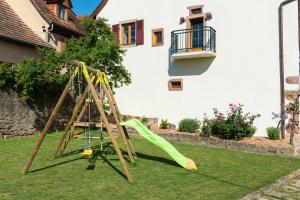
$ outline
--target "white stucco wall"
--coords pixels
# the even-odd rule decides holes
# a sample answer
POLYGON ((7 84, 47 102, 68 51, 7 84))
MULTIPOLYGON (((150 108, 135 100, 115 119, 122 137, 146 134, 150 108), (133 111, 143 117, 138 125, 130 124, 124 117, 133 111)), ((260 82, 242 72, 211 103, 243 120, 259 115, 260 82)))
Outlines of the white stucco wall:
POLYGON ((9 42, 4 41, 0 41, 0 61, 8 63, 19 63, 22 57, 32 57, 37 56, 37 53, 34 48, 31 48, 19 45, 9 42))
MULTIPOLYGON (((175 123, 185 117, 196 117, 201 119, 204 113, 212 114, 211 108, 217 107, 222 111, 227 109, 229 103, 243 103, 246 110, 255 113, 259 113, 263 116, 255 122, 258 129, 257 135, 264 135, 266 126, 275 126, 276 122, 272 118, 271 112, 280 112, 278 37, 278 7, 281 0, 230 0, 222 1, 200 0, 163 0, 155 2, 151 0, 147 1, 133 0, 120 1, 116 0, 109 0, 106 6, 98 16, 107 18, 109 24, 116 24, 121 21, 133 19, 144 19, 145 27, 145 45, 129 48, 128 47, 124 63, 132 74, 132 84, 117 90, 116 98, 121 110, 125 114, 143 115, 166 118, 175 123), (206 24, 215 28, 217 32, 217 57, 213 59, 199 59, 176 62, 170 65, 168 53, 171 43, 171 31, 184 28, 186 24, 179 25, 179 19, 188 15, 187 6, 205 5, 204 12, 212 12, 213 18, 206 24), (165 44, 161 47, 151 47, 151 29, 164 28, 165 34, 165 44), (169 92, 167 84, 171 78, 183 78, 183 92, 169 92)), ((293 3, 286 7, 284 12, 285 22, 285 55, 286 75, 296 75, 298 67, 297 12, 297 4, 293 3)))

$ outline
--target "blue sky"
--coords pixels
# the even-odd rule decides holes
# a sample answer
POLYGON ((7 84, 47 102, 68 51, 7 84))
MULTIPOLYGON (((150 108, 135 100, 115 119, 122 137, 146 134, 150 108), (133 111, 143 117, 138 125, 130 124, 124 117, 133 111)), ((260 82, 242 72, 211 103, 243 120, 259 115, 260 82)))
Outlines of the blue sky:
POLYGON ((82 15, 90 15, 99 4, 102 0, 72 0, 73 6, 75 8, 73 8, 77 15, 81 16, 82 15))

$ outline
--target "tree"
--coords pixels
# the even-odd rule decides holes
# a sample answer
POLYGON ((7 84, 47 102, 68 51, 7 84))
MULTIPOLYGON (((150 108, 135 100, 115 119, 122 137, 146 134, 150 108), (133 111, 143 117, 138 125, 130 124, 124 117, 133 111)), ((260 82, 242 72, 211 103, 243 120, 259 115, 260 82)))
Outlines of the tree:
POLYGON ((68 43, 66 52, 64 54, 66 61, 74 60, 78 60, 83 61, 90 66, 97 68, 105 72, 109 76, 112 83, 114 87, 119 87, 131 83, 131 79, 130 75, 122 63, 125 52, 120 46, 120 45, 115 39, 110 27, 105 23, 107 21, 104 19, 99 19, 95 20, 87 17, 82 21, 82 25, 87 32, 85 36, 78 39, 71 39, 68 43))
MULTIPOLYGON (((62 53, 59 53, 52 49, 48 49, 42 48, 38 49, 39 57, 37 58, 23 58, 19 64, 12 66, 9 70, 0 65, 0 78, 1 76, 1 68, 3 76, 6 74, 10 74, 9 79, 10 77, 9 83, 21 92, 21 97, 26 101, 39 92, 55 93, 59 92, 66 83, 69 78, 69 73, 61 74, 62 68, 72 61, 75 60, 82 61, 94 68, 99 69, 107 74, 113 87, 117 88, 131 83, 131 76, 122 63, 125 52, 120 45, 115 39, 110 27, 106 23, 106 19, 99 19, 95 20, 87 17, 82 20, 81 24, 86 31, 85 35, 79 38, 72 38, 68 41, 66 50, 62 53), (14 84, 11 84, 12 74, 14 75, 14 84)), ((2 85, 0 82, 0 87, 7 86, 6 81, 2 79, 2 85)))

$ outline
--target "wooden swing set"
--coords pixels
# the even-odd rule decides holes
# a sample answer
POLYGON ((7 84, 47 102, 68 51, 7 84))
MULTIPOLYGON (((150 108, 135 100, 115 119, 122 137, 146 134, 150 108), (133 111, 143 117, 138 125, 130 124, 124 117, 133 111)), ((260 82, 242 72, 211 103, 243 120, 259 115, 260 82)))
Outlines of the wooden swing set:
MULTIPOLYGON (((113 118, 116 124, 118 132, 121 137, 121 140, 127 151, 131 163, 135 163, 136 154, 125 127, 121 126, 120 123, 123 119, 116 102, 106 74, 100 71, 87 66, 82 62, 75 61, 71 63, 70 74, 70 78, 44 128, 37 143, 32 152, 32 153, 23 169, 23 173, 27 174, 41 146, 51 125, 58 113, 65 99, 70 92, 73 92, 73 96, 77 95, 76 102, 72 115, 56 148, 52 156, 54 158, 63 154, 74 134, 77 127, 85 128, 85 131, 88 127, 89 132, 84 137, 86 144, 82 155, 88 157, 92 156, 92 150, 90 146, 90 142, 93 138, 90 133, 90 128, 99 128, 101 133, 103 127, 107 130, 108 134, 122 167, 129 182, 131 182, 132 178, 118 143, 113 132, 106 113, 104 107, 107 104, 112 112, 113 118), (95 104, 100 115, 100 118, 98 122, 91 122, 90 117, 90 111, 92 102, 95 104), (83 115, 88 111, 88 121, 82 122, 83 115)), ((101 140, 101 150, 102 148, 102 136, 97 138, 101 140)))

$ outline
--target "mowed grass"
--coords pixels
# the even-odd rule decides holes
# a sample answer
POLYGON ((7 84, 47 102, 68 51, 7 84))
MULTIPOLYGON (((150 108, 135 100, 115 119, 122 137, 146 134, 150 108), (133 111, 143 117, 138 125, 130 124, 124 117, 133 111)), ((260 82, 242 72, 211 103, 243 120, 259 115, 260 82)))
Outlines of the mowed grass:
MULTIPOLYGON (((300 167, 300 160, 297 159, 246 153, 224 149, 195 146, 195 145, 175 143, 175 147, 182 153, 195 161, 199 169, 195 172, 188 171, 180 167, 163 151, 145 140, 135 138, 133 142, 136 150, 139 154, 139 158, 134 166, 128 162, 129 169, 134 179, 131 184, 121 175, 122 169, 115 154, 100 155, 94 160, 82 158, 78 152, 83 146, 83 141, 76 139, 72 140, 66 152, 66 156, 52 160, 51 155, 62 133, 57 133, 48 135, 31 168, 31 173, 23 175, 21 170, 39 136, 8 140, 0 140, 0 199, 93 199, 109 200, 138 199, 156 200, 163 199, 200 199, 205 200, 238 199, 253 191, 273 182, 280 177, 288 174, 300 167)), ((106 147, 106 151, 110 152, 110 148, 106 147)))

